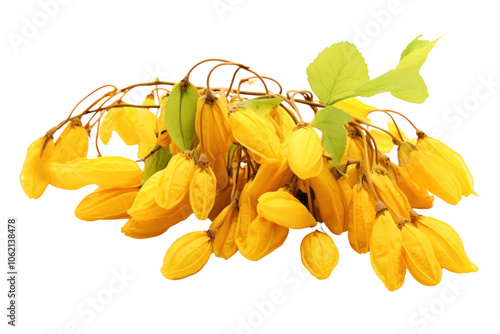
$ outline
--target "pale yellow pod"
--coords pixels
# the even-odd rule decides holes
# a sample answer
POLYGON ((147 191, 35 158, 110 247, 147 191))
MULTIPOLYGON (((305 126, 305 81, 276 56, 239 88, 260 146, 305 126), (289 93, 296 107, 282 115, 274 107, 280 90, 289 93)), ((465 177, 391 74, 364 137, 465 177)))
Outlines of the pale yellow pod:
POLYGON ((248 226, 246 237, 243 243, 238 245, 238 249, 244 257, 252 261, 257 261, 268 255, 282 245, 288 236, 289 229, 280 225, 273 223, 258 215, 248 226))
POLYGON ((331 273, 338 263, 339 259, 339 253, 337 248, 331 237, 325 233, 319 231, 315 231, 305 236, 302 241, 300 246, 302 263, 310 273, 318 279, 325 279, 329 277, 331 273))
POLYGON ((24 192, 29 198, 38 199, 44 192, 50 181, 49 163, 53 157, 54 147, 54 143, 52 137, 48 138, 45 136, 36 140, 28 147, 27 152, 19 178, 20 178, 20 182, 24 192))
POLYGON ((299 229, 310 227, 314 227, 317 223, 316 220, 303 204, 286 190, 281 189, 273 192, 268 192, 260 196, 258 200, 257 210, 258 214, 269 221, 288 228, 299 229))
POLYGON ((190 203, 194 213, 198 219, 203 220, 207 219, 210 212, 214 206, 217 190, 217 180, 213 171, 206 158, 200 158, 200 161, 198 165, 195 169, 190 181, 189 190, 190 203))
POLYGON ((140 139, 137 135, 135 129, 138 113, 137 109, 133 107, 116 107, 108 110, 99 127, 99 137, 104 144, 107 145, 111 137, 113 132, 116 132, 125 143, 127 145, 135 145, 139 143, 140 139))
POLYGON ((281 145, 280 140, 272 124, 266 119, 256 114, 255 112, 240 108, 229 114, 229 121, 234 139, 243 145, 251 152, 255 154, 258 161, 256 162, 260 163, 271 160, 275 160, 279 158, 281 149, 281 145))
POLYGON ((94 184, 103 187, 126 187, 140 184, 144 173, 135 161, 118 156, 104 156, 92 159, 82 158, 78 158, 66 163, 60 163, 52 162, 49 167, 50 173, 50 184, 58 188, 69 190, 78 189, 87 185, 94 184))
POLYGON ((370 259, 372 267, 378 277, 384 284, 388 290, 393 291, 397 290, 403 285, 406 272, 406 267, 403 255, 403 241, 400 230, 391 216, 386 209, 385 211, 378 215, 374 223, 370 240, 370 259))
POLYGON ((212 253, 212 240, 206 231, 197 231, 186 234, 174 241, 167 251, 161 269, 163 276, 168 279, 175 280, 185 278, 199 272, 205 265, 208 261, 212 253))
POLYGON ((333 233, 339 235, 344 231, 344 227, 346 211, 339 186, 337 182, 326 164, 324 163, 322 171, 318 176, 310 179, 310 183, 315 195, 315 199, 318 205, 319 215, 329 230, 333 233))
POLYGON ((237 252, 238 248, 235 241, 235 234, 237 226, 238 214, 238 208, 235 202, 233 202, 223 210, 210 226, 209 230, 214 231, 215 235, 213 242, 213 251, 216 257, 223 258, 227 260, 237 252))
POLYGON ((160 207, 168 210, 174 207, 183 200, 186 195, 188 197, 190 182, 195 169, 195 163, 190 153, 178 153, 171 158, 159 182, 159 190, 156 194, 156 201, 160 207))
POLYGON ((314 177, 320 174, 323 167, 323 150, 320 139, 314 128, 308 125, 297 127, 288 140, 287 155, 288 153, 288 162, 291 169, 298 177, 304 180, 314 177))
POLYGON ((402 225, 401 232, 403 243, 403 254, 407 268, 412 276, 420 283, 427 286, 432 286, 436 285, 441 281, 442 273, 441 267, 436 257, 432 246, 429 240, 425 234, 410 223, 402 225))
POLYGON ((407 198, 403 192, 388 175, 387 172, 380 170, 375 170, 370 173, 370 177, 381 201, 386 204, 390 213, 396 222, 400 215, 410 222, 410 213, 411 207, 407 198))
POLYGON ((437 259, 441 267, 455 273, 461 273, 476 272, 478 268, 468 257, 466 253, 461 239, 457 232, 449 225, 442 221, 431 217, 419 216, 417 223, 418 229, 426 235, 432 246, 437 259))
POLYGON ((78 158, 87 157, 89 142, 89 136, 87 132, 80 122, 75 120, 70 122, 69 123, 55 142, 53 159, 52 160, 59 163, 63 163, 71 161, 78 158))
POLYGON ((224 102, 221 98, 216 98, 212 91, 207 91, 207 93, 198 99, 195 126, 196 133, 202 144, 204 152, 208 157, 209 161, 213 164, 218 156, 226 154, 233 143, 233 137, 231 133, 228 116, 228 109, 224 102))
POLYGON ((376 212, 374 202, 375 200, 373 194, 370 193, 363 182, 359 182, 352 190, 352 198, 348 213, 348 237, 351 247, 360 254, 368 252, 370 249, 370 239, 374 222, 376 218, 376 212))
POLYGON ((80 219, 86 221, 118 219, 131 218, 127 212, 132 206, 137 195, 140 190, 140 185, 122 188, 112 187, 100 187, 82 199, 82 200, 75 209, 75 216, 80 219))

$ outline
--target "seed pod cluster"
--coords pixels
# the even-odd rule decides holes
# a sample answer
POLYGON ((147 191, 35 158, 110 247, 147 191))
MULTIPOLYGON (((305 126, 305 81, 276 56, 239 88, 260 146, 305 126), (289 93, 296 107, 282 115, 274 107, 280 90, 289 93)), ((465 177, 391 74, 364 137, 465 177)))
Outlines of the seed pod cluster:
MULTIPOLYGON (((241 81, 237 88, 196 87, 186 77, 178 83, 154 82, 154 88, 141 105, 124 102, 127 93, 138 85, 107 93, 93 104, 101 106, 70 117, 29 146, 20 177, 22 188, 30 198, 39 198, 48 185, 70 190, 90 185, 98 186, 76 206, 75 215, 84 221, 127 219, 121 230, 127 237, 144 239, 161 235, 171 227, 192 216, 201 220, 199 230, 180 237, 167 250, 161 270, 164 277, 174 280, 194 275, 205 266, 212 254, 226 260, 238 253, 248 260, 257 261, 277 250, 286 240, 289 233, 303 233, 303 240, 298 248, 305 268, 318 279, 328 279, 339 260, 339 252, 331 235, 338 236, 346 232, 352 249, 359 254, 368 253, 375 274, 390 291, 401 288, 407 272, 423 285, 435 285, 440 282, 443 268, 456 273, 475 272, 477 268, 466 255, 462 241, 453 228, 442 221, 419 214, 414 209, 431 209, 435 196, 453 205, 474 192, 472 176, 460 154, 416 128, 416 139, 407 138, 396 123, 390 123, 387 129, 374 130, 368 114, 379 110, 353 98, 343 98, 330 103, 313 101, 312 92, 300 91, 273 94, 265 84, 266 93, 246 93, 239 88, 247 79, 241 81), (110 142, 115 131, 126 146, 137 145, 137 161, 120 156, 102 155, 99 146, 110 142), (316 116, 309 123, 303 120, 297 103, 311 106, 316 116), (90 136, 96 136, 97 157, 88 157, 90 136), (391 161, 387 154, 397 154, 397 163, 391 161), (54 135, 64 126, 60 134, 54 141, 54 135), (305 99, 294 98, 300 93, 305 99)), ((225 62, 245 70, 249 68, 239 64, 225 62)))

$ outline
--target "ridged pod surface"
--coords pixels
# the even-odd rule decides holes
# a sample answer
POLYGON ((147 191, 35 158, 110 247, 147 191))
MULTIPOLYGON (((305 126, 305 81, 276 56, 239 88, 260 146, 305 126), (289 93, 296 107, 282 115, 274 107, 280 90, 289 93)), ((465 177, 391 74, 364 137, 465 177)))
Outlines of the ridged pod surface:
POLYGON ((244 187, 240 195, 239 200, 239 208, 236 231, 235 232, 235 240, 237 245, 239 249, 245 247, 245 244, 249 227, 251 223, 257 216, 257 201, 254 197, 250 196, 249 189, 254 181, 250 180, 244 187))
POLYGON ((228 259, 234 255, 237 252, 238 248, 235 241, 235 235, 238 218, 238 208, 235 202, 233 202, 223 210, 210 226, 210 230, 216 230, 215 236, 213 240, 213 251, 216 256, 221 258, 228 259))
POLYGON ((389 211, 395 221, 396 221, 400 215, 410 222, 410 213, 411 207, 406 196, 388 175, 387 172, 379 170, 380 171, 372 171, 370 177, 381 201, 388 205, 387 206, 389 211))
POLYGON ((108 187, 100 187, 82 199, 82 200, 75 209, 75 216, 81 220, 88 221, 131 218, 130 217, 127 212, 132 206, 140 188, 139 184, 138 186, 122 188, 108 187))
POLYGON ((260 216, 274 223, 289 228, 298 229, 316 226, 316 220, 301 202, 287 191, 281 189, 273 192, 268 192, 260 196, 258 200, 257 211, 260 216))
POLYGON ((189 187, 189 194, 191 206, 194 213, 198 219, 203 220, 207 219, 210 212, 214 205, 216 196, 217 180, 213 171, 205 157, 203 161, 200 157, 200 161, 192 175, 189 187))
POLYGON ((183 200, 183 199, 189 192, 190 181, 194 172, 195 168, 194 160, 190 154, 181 153, 174 155, 165 169, 159 182, 159 190, 156 194, 156 201, 160 207, 168 210, 174 207, 183 200))
POLYGON ((370 239, 374 222, 376 219, 376 213, 373 195, 369 192, 361 180, 352 190, 352 198, 348 213, 347 221, 348 237, 351 246, 357 253, 367 253, 370 249, 370 239))
POLYGON ((323 150, 320 139, 313 127, 309 125, 300 126, 288 137, 287 147, 288 162, 292 171, 300 178, 304 180, 317 176, 320 174, 323 167, 323 150))
POLYGON ((418 229, 426 235, 432 246, 437 259, 441 267, 455 273, 462 273, 475 272, 479 269, 475 264, 471 262, 466 253, 461 239, 455 230, 449 225, 441 221, 431 217, 419 216, 417 223, 418 229))
POLYGON ((322 171, 318 176, 310 179, 310 183, 315 195, 315 199, 317 203, 320 217, 331 232, 338 235, 344 231, 344 224, 346 220, 346 209, 343 202, 339 186, 337 182, 326 164, 324 164, 322 171))
POLYGON ((107 145, 112 135, 112 132, 116 132, 127 146, 139 144, 140 139, 137 135, 135 129, 135 125, 137 121, 138 110, 134 107, 117 107, 111 109, 107 112, 100 125, 99 130, 99 137, 104 144, 107 145))
POLYGON ((245 240, 242 244, 238 244, 238 248, 241 254, 246 258, 253 261, 257 261, 266 256, 282 245, 288 236, 289 229, 271 222, 259 215, 249 224, 245 240))
POLYGON ((175 280, 185 278, 197 273, 203 268, 210 258, 212 251, 212 240, 206 231, 197 231, 186 234, 174 241, 167 251, 161 269, 163 276, 168 279, 175 280))
POLYGON ((397 185, 406 196, 408 200, 411 207, 419 209, 428 209, 433 206, 434 196, 430 195, 425 187, 419 182, 414 179, 408 171, 406 167, 400 167, 394 164, 393 167, 397 176, 397 185))
POLYGON ((436 285, 441 281, 442 273, 441 267, 436 257, 432 246, 429 240, 425 234, 411 224, 410 223, 402 225, 401 232, 403 243, 403 254, 407 268, 412 276, 420 283, 427 286, 432 286, 436 285))
POLYGON ((393 291, 397 290, 403 285, 406 271, 405 261, 403 255, 403 240, 399 229, 391 216, 386 210, 377 216, 374 223, 370 240, 370 259, 372 267, 378 277, 384 284, 388 290, 393 291))
POLYGON ((249 110, 240 108, 229 115, 229 121, 234 139, 243 145, 251 152, 255 154, 257 162, 260 163, 271 160, 276 160, 280 156, 281 146, 280 140, 273 126, 268 120, 249 110))
POLYGON ((78 158, 66 163, 58 163, 54 162, 50 163, 50 183, 54 186, 58 188, 70 190, 78 189, 87 185, 94 184, 103 187, 113 186, 114 187, 124 187, 133 186, 141 183, 143 172, 136 162, 119 156, 105 156, 91 159, 83 158, 78 158))
POLYGON ((328 278, 335 267, 338 263, 339 257, 338 249, 330 236, 323 232, 315 231, 305 236, 302 241, 300 246, 302 263, 312 275, 319 279, 324 279, 328 278))
POLYGON ((20 175, 20 180, 23 190, 28 197, 34 199, 38 199, 43 193, 50 182, 50 178, 49 163, 52 158, 54 150, 54 142, 52 138, 48 138, 44 136, 36 140, 28 147, 26 156, 20 175))

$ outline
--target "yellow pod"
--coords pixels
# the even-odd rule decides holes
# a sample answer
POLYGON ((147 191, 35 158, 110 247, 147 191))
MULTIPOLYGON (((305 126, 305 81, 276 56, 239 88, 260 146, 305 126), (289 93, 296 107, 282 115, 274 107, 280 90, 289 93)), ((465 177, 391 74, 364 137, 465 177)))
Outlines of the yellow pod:
POLYGON ((169 134, 165 129, 163 132, 160 132, 158 137, 156 140, 156 144, 157 144, 163 148, 165 148, 169 147, 172 142, 171 138, 169 134))
POLYGON ((157 119, 157 124, 156 131, 159 135, 167 131, 167 129, 165 121, 165 104, 168 98, 168 94, 166 93, 160 97, 161 102, 160 105, 160 114, 158 118, 157 119))
POLYGON ((195 169, 195 164, 191 154, 189 153, 180 153, 173 156, 162 174, 162 177, 159 181, 159 190, 156 194, 156 201, 160 207, 168 210, 174 207, 184 199, 187 195, 188 197, 190 182, 195 169))
POLYGON ((444 222, 431 217, 419 216, 417 223, 418 229, 426 235, 432 246, 437 259, 441 267, 455 273, 462 273, 475 272, 479 269, 475 264, 471 262, 466 253, 461 239, 457 232, 450 226, 444 222))
MULTIPOLYGON (((168 210, 165 209, 159 206, 156 201, 156 197, 160 190, 159 184, 166 170, 166 168, 152 175, 142 186, 131 208, 127 212, 136 222, 150 222, 151 220, 174 217, 174 221, 180 219, 179 221, 187 218, 192 212, 189 200, 189 196, 185 195, 177 205, 168 210)), ((166 220, 165 224, 169 224, 166 220)))
POLYGON ((161 269, 163 276, 168 279, 175 280, 185 278, 199 272, 205 265, 208 261, 212 253, 212 240, 206 231, 197 231, 186 234, 174 241, 167 251, 161 269))
POLYGON ((364 146, 363 139, 354 132, 348 132, 345 152, 341 160, 345 162, 350 161, 359 161, 365 159, 364 154, 364 146))
POLYGON ((400 167, 396 165, 392 165, 396 173, 397 179, 397 186, 401 189, 408 199, 409 203, 412 208, 423 209, 430 209, 433 205, 434 196, 429 195, 428 191, 421 183, 416 181, 407 170, 407 167, 400 167))
POLYGON ((216 256, 227 260, 237 252, 238 248, 235 241, 235 235, 238 217, 238 208, 235 202, 233 202, 223 210, 210 226, 209 230, 214 231, 215 235, 213 242, 213 251, 216 256))
POLYGON ((338 263, 339 259, 339 252, 334 242, 330 236, 325 233, 319 231, 315 231, 305 236, 302 241, 300 246, 302 263, 310 273, 318 279, 325 279, 329 277, 331 273, 338 263))
POLYGON ((410 213, 411 207, 406 196, 388 175, 387 173, 381 169, 370 172, 370 176, 376 191, 381 201, 386 204, 390 213, 396 222, 400 215, 410 222, 410 213))
POLYGON ((351 247, 360 254, 368 252, 370 249, 370 239, 374 222, 376 218, 376 212, 374 202, 374 196, 366 188, 363 182, 360 181, 352 190, 352 198, 348 213, 347 223, 348 227, 348 237, 351 247))
POLYGON ((257 211, 259 215, 269 221, 288 228, 298 229, 310 227, 314 227, 316 224, 316 220, 304 205, 300 201, 287 191, 282 189, 272 192, 268 192, 260 196, 258 200, 257 211))
POLYGON ((317 176, 320 174, 323 167, 323 150, 320 138, 312 126, 308 125, 299 125, 288 139, 288 145, 287 150, 288 158, 288 162, 291 169, 298 177, 304 180, 317 176))
POLYGON ((202 153, 197 167, 192 175, 189 187, 189 193, 191 206, 196 217, 201 220, 206 220, 214 205, 216 196, 217 180, 213 171, 205 155, 202 153))
POLYGON ((259 215, 249 224, 246 238, 243 244, 238 244, 238 248, 241 254, 246 258, 252 261, 258 261, 272 252, 283 244, 288 235, 289 229, 271 222, 259 215))
POLYGON ((248 190, 250 195, 251 196, 256 199, 266 192, 278 190, 291 180, 294 174, 289 167, 287 160, 283 156, 278 160, 263 162, 259 168, 251 185, 248 190))
POLYGON ((339 235, 344 231, 345 213, 345 207, 341 195, 339 185, 325 163, 322 170, 322 171, 318 176, 310 179, 310 183, 315 195, 315 199, 318 206, 319 215, 329 230, 333 233, 339 235))
POLYGON ((391 215, 385 210, 377 216, 374 223, 370 240, 370 259, 372 267, 378 277, 384 284, 388 290, 393 291, 398 289, 403 285, 406 272, 406 267, 403 255, 403 240, 400 231, 391 215))
POLYGON ((78 158, 66 163, 56 163, 54 162, 50 164, 50 183, 55 187, 68 190, 78 189, 87 185, 94 184, 103 187, 124 187, 133 186, 141 183, 143 172, 136 162, 119 156, 105 156, 91 159, 83 158, 78 158))
POLYGON ((198 99, 195 125, 196 133, 201 142, 204 151, 207 155, 210 162, 214 163, 216 157, 227 153, 233 142, 233 137, 231 133, 228 116, 228 110, 222 99, 218 98, 209 90, 202 96, 198 99))
POLYGON ((455 205, 461 200, 462 194, 461 185, 454 175, 440 157, 418 149, 412 144, 408 142, 403 142, 398 149, 398 155, 400 166, 405 167, 410 174, 416 181, 421 183, 426 189, 443 200, 450 204, 455 205))
POLYGON ((349 164, 347 167, 345 175, 346 175, 347 179, 348 182, 351 188, 352 188, 358 183, 360 175, 359 168, 359 164, 357 163, 353 163, 355 164, 349 164))
POLYGON ((50 181, 49 163, 53 157, 54 147, 54 143, 52 137, 48 138, 45 136, 36 140, 28 147, 26 156, 20 175, 20 182, 24 192, 29 198, 38 199, 44 192, 50 181))
POLYGON ((462 191, 462 196, 468 196, 471 194, 477 195, 474 190, 474 183, 473 178, 469 170, 462 157, 456 152, 437 139, 423 135, 419 137, 416 145, 418 149, 433 155, 441 157, 442 159, 448 167, 450 172, 455 175, 456 179, 459 181, 462 191))
POLYGON ((281 142, 282 142, 292 134, 293 130, 296 126, 294 121, 285 109, 280 106, 272 109, 267 115, 273 120, 277 127, 278 132, 277 132, 281 142))
POLYGON ((139 143, 140 139, 137 135, 135 129, 138 113, 137 109, 133 107, 117 107, 108 110, 99 127, 99 137, 104 144, 107 145, 111 137, 113 132, 116 132, 125 143, 127 145, 135 145, 139 143))
POLYGON ((75 209, 75 216, 81 220, 88 221, 131 218, 130 217, 127 212, 132 206, 140 188, 139 184, 138 186, 121 188, 113 187, 100 187, 82 199, 82 200, 75 209))
POLYGON ((281 149, 281 145, 280 140, 272 124, 266 119, 256 114, 255 112, 240 108, 233 112, 229 116, 230 125, 234 139, 245 147, 251 152, 255 154, 257 162, 260 163, 270 160, 275 160, 279 158, 281 149))
POLYGON ((432 286, 436 285, 441 281, 442 273, 441 267, 435 255, 434 251, 430 242, 426 235, 410 223, 402 225, 401 232, 403 243, 403 254, 407 268, 412 276, 420 283, 427 286, 432 286))
POLYGON ((56 141, 54 146, 53 161, 60 163, 68 162, 78 158, 87 157, 89 141, 89 137, 87 131, 81 124, 79 120, 73 120, 66 126, 61 134, 56 141))
POLYGON ((334 104, 334 106, 349 114, 355 118, 369 123, 371 120, 367 116, 370 111, 378 109, 362 102, 358 99, 354 98, 349 98, 340 101, 334 104))
POLYGON ((227 166, 227 153, 222 155, 216 156, 212 164, 211 165, 217 181, 217 188, 218 190, 224 188, 228 185, 229 181, 229 176, 227 166))
POLYGON ((248 230, 251 223, 257 216, 257 201, 254 197, 250 195, 249 190, 253 182, 251 179, 248 183, 246 183, 239 197, 239 208, 237 224, 235 235, 235 240, 237 245, 239 249, 245 247, 245 243, 247 236, 248 230))
MULTIPOLYGON (((339 188, 344 205, 347 208, 349 208, 352 198, 352 188, 350 184, 347 176, 342 176, 337 180, 339 187, 339 188)), ((344 224, 344 227, 347 228, 347 224, 344 224)))

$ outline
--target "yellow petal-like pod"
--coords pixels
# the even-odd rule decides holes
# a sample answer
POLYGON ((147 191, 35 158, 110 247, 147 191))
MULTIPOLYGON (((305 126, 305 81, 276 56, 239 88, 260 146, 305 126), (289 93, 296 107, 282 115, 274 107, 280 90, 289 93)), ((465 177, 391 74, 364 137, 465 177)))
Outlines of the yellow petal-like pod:
POLYGON ((206 157, 202 153, 199 162, 192 175, 189 187, 189 193, 191 206, 196 217, 201 220, 206 220, 214 205, 216 196, 217 180, 213 171, 206 157))
POLYGON ((420 283, 427 286, 432 286, 436 285, 441 281, 442 273, 441 267, 435 255, 434 251, 430 242, 426 235, 410 223, 402 225, 401 232, 403 243, 403 254, 407 268, 412 276, 420 283))
POLYGON ((177 239, 169 248, 166 253, 161 270, 162 273, 165 278, 173 280, 182 279, 197 273, 203 268, 208 261, 212 253, 212 240, 206 231, 195 231, 187 234, 177 239))
POLYGON ((315 199, 318 205, 319 215, 329 230, 333 233, 339 235, 344 231, 344 227, 346 210, 342 197, 339 186, 337 182, 326 164, 324 164, 322 171, 318 176, 310 179, 310 183, 315 195, 315 199))
POLYGON ((334 106, 349 114, 355 118, 367 122, 372 122, 367 116, 369 111, 378 109, 366 104, 355 98, 349 98, 340 101, 334 104, 334 106))
POLYGON ((479 269, 475 264, 470 261, 465 251, 461 238, 453 228, 444 222, 441 221, 434 218, 419 216, 417 223, 418 229, 426 235, 432 246, 437 259, 442 268, 444 268, 452 272, 461 273, 475 272, 479 269))
POLYGON ((412 144, 408 142, 403 142, 398 149, 399 162, 401 167, 406 167, 407 171, 416 181, 421 183, 424 187, 432 193, 450 204, 455 205, 459 202, 462 196, 462 191, 461 186, 454 173, 450 171, 445 162, 439 156, 431 155, 427 152, 422 151, 418 149, 412 144))
POLYGON ((184 199, 187 195, 188 197, 190 181, 195 169, 195 163, 190 153, 179 153, 172 157, 163 174, 159 182, 159 190, 156 194, 156 201, 160 207, 168 210, 174 207, 184 199))
POLYGON ((396 165, 392 165, 396 173, 397 179, 396 181, 398 186, 403 192, 406 196, 408 200, 411 207, 421 209, 428 209, 433 206, 434 196, 430 195, 425 187, 419 182, 414 179, 408 171, 406 167, 400 167, 396 165))
POLYGON ((87 132, 80 122, 75 120, 70 122, 69 123, 55 142, 53 158, 52 161, 63 163, 71 161, 78 158, 87 157, 89 142, 89 137, 87 132))
POLYGON ((266 119, 249 110, 240 108, 233 112, 229 115, 229 119, 232 132, 234 139, 247 148, 248 150, 256 155, 257 162, 260 163, 265 161, 278 159, 281 149, 281 145, 280 140, 272 124, 266 119))
MULTIPOLYGON (((352 188, 350 184, 347 176, 341 176, 337 181, 341 195, 344 205, 347 209, 347 211, 349 207, 352 199, 352 188)), ((344 229, 346 229, 348 224, 344 224, 344 229)))
POLYGON ((238 248, 241 254, 246 258, 252 261, 257 261, 266 256, 282 245, 288 236, 289 229, 285 227, 271 222, 259 215, 249 224, 245 240, 243 244, 238 244, 238 248))
POLYGON ((453 173, 461 186, 463 196, 468 196, 471 194, 477 195, 474 190, 474 183, 473 178, 468 168, 463 159, 460 155, 437 139, 424 135, 418 138, 417 145, 416 145, 418 149, 433 155, 441 157, 448 167, 449 169, 448 173, 453 173))
POLYGON ((240 195, 239 200, 239 208, 237 224, 235 235, 235 240, 238 247, 240 249, 245 247, 245 243, 247 236, 248 230, 251 223, 257 216, 257 199, 250 195, 249 189, 254 181, 250 180, 244 187, 240 195))
POLYGON ((211 164, 211 166, 215 175, 217 182, 217 188, 218 190, 224 188, 228 185, 229 181, 229 176, 227 166, 227 152, 226 154, 220 155, 215 157, 215 159, 211 164))
POLYGON ((227 153, 233 142, 233 137, 231 133, 228 116, 228 109, 222 99, 215 97, 212 91, 207 91, 207 93, 198 99, 195 125, 196 133, 202 144, 203 150, 207 155, 210 162, 213 164, 216 158, 227 153))
POLYGON ((283 157, 277 160, 263 162, 249 188, 250 197, 257 199, 264 193, 277 190, 282 187, 291 180, 294 174, 289 167, 287 160, 283 157))
POLYGON ((358 183, 360 175, 359 167, 359 163, 355 163, 357 164, 349 164, 347 167, 345 175, 350 186, 352 188, 358 183))
POLYGON ((338 263, 339 259, 339 253, 337 248, 331 237, 325 233, 319 231, 315 231, 305 236, 302 241, 300 246, 302 263, 310 273, 318 279, 325 279, 329 277, 331 273, 338 263))
POLYGON ((304 205, 296 198, 287 191, 282 189, 272 192, 268 192, 260 196, 258 200, 257 211, 259 215, 269 221, 288 228, 298 229, 310 227, 314 227, 316 224, 316 220, 304 205))
POLYGON ((53 156, 54 148, 54 142, 52 138, 48 138, 45 136, 36 140, 28 147, 26 157, 20 175, 20 182, 25 193, 30 198, 37 199, 42 195, 50 181, 49 163, 53 156))
POLYGON ((103 187, 127 187, 136 185, 141 183, 143 172, 136 162, 119 156, 105 156, 91 159, 79 158, 66 163, 56 163, 54 162, 50 164, 50 183, 54 186, 58 188, 70 190, 78 189, 87 185, 94 184, 103 187))
POLYGON ((238 214, 238 208, 235 202, 233 202, 223 210, 210 226, 210 231, 216 230, 213 242, 213 251, 215 256, 228 259, 235 254, 238 249, 235 240, 235 234, 237 226, 238 214))
POLYGON ((81 220, 88 221, 131 218, 130 217, 127 212, 132 206, 137 195, 140 189, 139 185, 132 187, 121 188, 111 187, 100 187, 82 199, 82 200, 75 209, 75 216, 81 220))
POLYGON ((288 140, 287 155, 288 153, 288 162, 291 169, 298 177, 305 180, 319 175, 323 167, 323 150, 320 139, 314 128, 308 125, 303 126, 299 126, 291 135, 288 140))
POLYGON ((397 290, 403 285, 406 271, 405 261, 403 255, 403 241, 400 230, 397 226, 392 217, 387 210, 378 215, 374 223, 370 240, 370 259, 372 267, 378 277, 384 284, 388 290, 393 291, 397 290))
POLYGON ((277 127, 280 140, 282 142, 291 135, 295 127, 295 123, 291 117, 285 109, 279 106, 273 109, 266 115, 272 118, 277 127))
POLYGON ((400 215, 410 222, 410 213, 411 207, 406 196, 390 177, 389 178, 388 173, 380 169, 371 172, 370 176, 376 191, 381 201, 386 204, 390 213, 395 221, 397 221, 400 215))
POLYGON ((350 131, 347 136, 346 148, 343 156, 341 161, 359 161, 365 158, 364 155, 364 146, 363 139, 358 135, 354 132, 350 131))
POLYGON ((230 183, 223 189, 218 190, 216 196, 215 203, 213 207, 208 216, 208 218, 212 221, 221 213, 224 208, 228 206, 231 202, 232 184, 233 183, 230 183))
POLYGON ((114 130, 127 145, 135 145, 139 143, 140 139, 137 135, 135 129, 138 113, 137 109, 133 107, 117 107, 109 110, 99 126, 99 137, 104 144, 108 144, 114 130))
POLYGON ((359 182, 352 190, 352 198, 348 213, 347 223, 348 237, 351 246, 357 253, 367 253, 370 249, 370 239, 374 222, 376 218, 376 212, 374 202, 374 196, 367 189, 363 182, 359 182))

